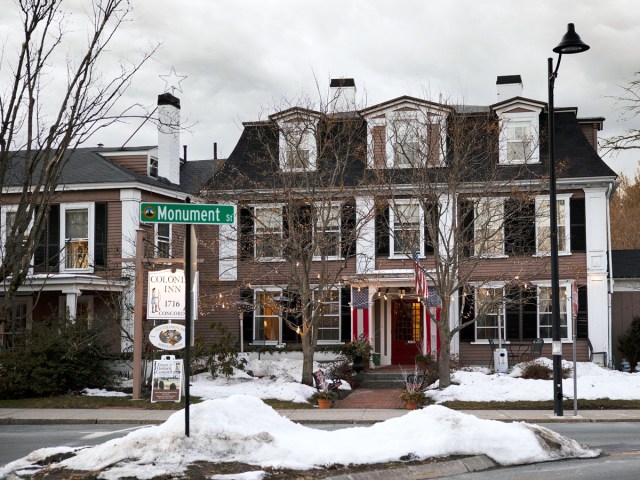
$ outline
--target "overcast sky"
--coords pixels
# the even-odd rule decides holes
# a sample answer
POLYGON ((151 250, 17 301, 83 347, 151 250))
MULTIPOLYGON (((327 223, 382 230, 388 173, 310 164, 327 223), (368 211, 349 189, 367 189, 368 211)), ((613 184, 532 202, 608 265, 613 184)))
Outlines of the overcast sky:
MULTIPOLYGON (((620 85, 640 70, 638 48, 640 41, 640 1, 636 0, 405 0, 232 0, 131 0, 133 11, 130 21, 112 48, 112 54, 128 57, 145 48, 150 43, 163 42, 153 60, 146 64, 127 94, 129 101, 153 106, 159 93, 164 91, 165 82, 160 77, 174 67, 177 73, 188 77, 181 82, 182 93, 174 92, 181 100, 184 121, 195 125, 182 135, 181 143, 188 145, 190 159, 212 158, 212 144, 217 141, 219 157, 228 157, 240 136, 243 121, 262 119, 284 103, 302 94, 317 100, 316 82, 322 95, 326 95, 330 78, 354 77, 360 103, 371 105, 406 94, 437 101, 440 94, 465 104, 488 105, 496 101, 496 76, 521 74, 524 85, 523 97, 547 101, 547 60, 571 21, 590 50, 579 55, 564 56, 555 88, 556 106, 579 106, 579 116, 605 116, 604 136, 627 129, 633 124, 624 122, 612 96, 621 94, 620 85)), ((118 147, 139 127, 140 120, 103 131, 93 142, 118 147)), ((127 146, 157 144, 154 127, 146 125, 133 138, 127 146)), ((625 155, 609 162, 618 171, 635 172, 639 155, 625 155)), ((0 16, 0 38, 6 40, 8 15, 0 16)), ((1 11, 15 7, 12 0, 0 0, 1 11)), ((88 0, 67 0, 77 9, 88 0)))

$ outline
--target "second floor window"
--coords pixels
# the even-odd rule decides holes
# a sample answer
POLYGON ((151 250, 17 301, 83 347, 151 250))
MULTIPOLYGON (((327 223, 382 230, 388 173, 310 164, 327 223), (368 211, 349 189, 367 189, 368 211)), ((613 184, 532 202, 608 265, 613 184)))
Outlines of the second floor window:
MULTIPOLYGON (((538 198, 536 201, 536 235, 537 253, 542 255, 550 253, 551 249, 551 242, 550 237, 551 233, 550 220, 550 202, 548 198, 538 198)), ((559 196, 557 199, 557 226, 558 252, 565 254, 570 253, 570 247, 569 242, 570 238, 569 219, 569 197, 563 198, 559 196)))
POLYGON ((391 209, 392 237, 392 255, 407 255, 411 256, 416 249, 421 254, 422 234, 421 209, 418 203, 398 203, 391 209))
POLYGON ((89 208, 73 208, 65 210, 65 269, 85 269, 89 268, 89 208))
POLYGON ((171 224, 155 224, 155 246, 156 244, 155 254, 156 258, 171 258, 171 224))
POLYGON ((281 207, 256 207, 254 216, 255 234, 255 258, 281 258, 283 253, 283 220, 281 207))
POLYGON ((315 240, 316 250, 315 255, 318 257, 329 257, 336 258, 341 256, 341 207, 336 205, 325 205, 316 207, 317 219, 314 242, 315 240))
POLYGON ((521 163, 529 161, 532 155, 533 149, 533 140, 530 122, 514 122, 507 127, 507 161, 510 163, 521 163))
POLYGON ((478 201, 475 208, 474 231, 474 253, 478 256, 499 256, 504 254, 504 231, 503 227, 504 215, 504 201, 500 198, 483 198, 478 201))

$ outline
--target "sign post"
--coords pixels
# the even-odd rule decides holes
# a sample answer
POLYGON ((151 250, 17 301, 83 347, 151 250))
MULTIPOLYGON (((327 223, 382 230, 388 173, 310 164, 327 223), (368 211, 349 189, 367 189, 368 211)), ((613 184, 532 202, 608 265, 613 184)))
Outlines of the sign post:
POLYGON ((184 311, 185 327, 185 342, 184 365, 185 387, 185 436, 189 437, 189 421, 190 391, 189 387, 190 369, 191 323, 193 317, 192 310, 193 288, 192 247, 192 224, 205 224, 210 225, 235 224, 235 206, 231 205, 199 204, 191 204, 188 197, 185 204, 160 203, 144 202, 140 204, 140 223, 170 223, 185 224, 184 279, 186 286, 184 311))

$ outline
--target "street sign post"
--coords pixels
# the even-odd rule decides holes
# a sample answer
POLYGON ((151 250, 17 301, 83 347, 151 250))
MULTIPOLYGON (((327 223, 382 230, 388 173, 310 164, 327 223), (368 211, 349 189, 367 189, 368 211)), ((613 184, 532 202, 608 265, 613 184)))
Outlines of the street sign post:
POLYGON ((179 204, 167 203, 153 203, 145 202, 140 204, 140 221, 146 223, 168 223, 191 224, 207 224, 211 225, 230 224, 235 224, 235 207, 231 205, 197 204, 183 203, 179 204))

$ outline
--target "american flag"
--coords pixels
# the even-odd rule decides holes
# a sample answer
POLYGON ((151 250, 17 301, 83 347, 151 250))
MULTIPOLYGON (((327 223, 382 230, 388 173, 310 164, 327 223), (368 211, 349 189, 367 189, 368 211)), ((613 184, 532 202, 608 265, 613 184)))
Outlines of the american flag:
POLYGON ((429 298, 429 289, 427 285, 427 280, 424 269, 420 264, 419 257, 419 252, 416 250, 414 250, 414 273, 415 291, 418 296, 424 296, 425 298, 429 298))

